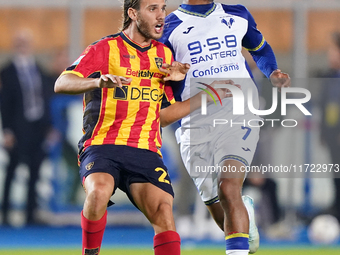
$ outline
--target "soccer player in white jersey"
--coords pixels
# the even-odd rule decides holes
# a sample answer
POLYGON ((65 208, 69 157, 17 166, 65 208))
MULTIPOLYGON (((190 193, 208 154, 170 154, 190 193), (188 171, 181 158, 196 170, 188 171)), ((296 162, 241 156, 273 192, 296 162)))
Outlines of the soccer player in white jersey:
MULTIPOLYGON (((226 246, 226 254, 243 255, 256 252, 259 245, 259 237, 255 222, 252 198, 241 196, 243 182, 246 174, 239 170, 251 163, 259 137, 259 128, 247 126, 247 120, 260 119, 247 109, 242 117, 233 115, 232 110, 232 99, 223 99, 223 107, 210 104, 207 109, 208 115, 202 116, 199 110, 181 120, 181 126, 176 132, 177 139, 180 144, 182 158, 187 170, 197 187, 202 199, 218 225, 225 232, 226 246), (216 165, 230 169, 237 169, 236 173, 225 172, 204 174, 196 172, 197 167, 212 166, 216 165), (214 119, 226 119, 225 115, 237 123, 246 123, 242 125, 227 126, 223 125, 213 127, 210 121, 214 119)), ((201 78, 210 79, 231 79, 240 85, 244 95, 251 88, 254 108, 258 107, 258 94, 256 86, 252 80, 252 74, 241 52, 243 46, 249 51, 259 68, 270 80, 275 87, 290 87, 290 76, 278 69, 274 53, 256 26, 254 19, 247 9, 241 5, 228 5, 216 3, 212 0, 185 0, 181 6, 166 18, 164 33, 160 41, 166 44, 173 52, 176 60, 183 63, 190 63, 191 67, 185 80, 180 84, 173 85, 174 92, 177 96, 176 100, 186 100, 199 91, 196 86, 204 87, 201 82, 206 82, 201 78)))

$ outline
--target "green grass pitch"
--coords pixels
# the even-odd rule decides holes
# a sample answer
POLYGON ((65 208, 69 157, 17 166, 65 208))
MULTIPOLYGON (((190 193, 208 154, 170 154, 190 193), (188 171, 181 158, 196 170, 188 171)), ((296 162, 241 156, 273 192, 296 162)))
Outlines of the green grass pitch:
MULTIPOLYGON (((314 249, 310 248, 299 249, 297 248, 291 249, 287 248, 277 249, 267 249, 265 248, 258 251, 255 255, 321 255, 340 255, 340 248, 318 248, 314 249)), ((20 250, 22 249, 12 250, 6 250, 0 249, 0 254, 13 255, 61 255, 75 255, 80 254, 80 249, 41 249, 37 250, 31 249, 20 250)), ((107 249, 103 248, 100 255, 153 255, 153 249, 107 249)), ((198 249, 191 249, 189 250, 183 249, 181 253, 183 255, 222 255, 226 253, 220 249, 212 249, 200 248, 198 249)))

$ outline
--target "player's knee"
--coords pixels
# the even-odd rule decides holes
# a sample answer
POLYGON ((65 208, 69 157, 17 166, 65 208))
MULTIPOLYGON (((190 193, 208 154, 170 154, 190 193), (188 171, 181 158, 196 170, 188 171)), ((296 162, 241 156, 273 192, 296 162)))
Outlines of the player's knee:
POLYGON ((171 204, 164 202, 162 203, 160 203, 157 209, 157 214, 162 215, 164 215, 166 217, 172 217, 172 208, 171 204))
POLYGON ((170 230, 174 230, 174 221, 172 211, 172 205, 168 203, 164 202, 162 204, 161 202, 157 208, 157 209, 156 213, 153 214, 151 218, 152 224, 164 230, 162 231, 170 230))
POLYGON ((221 179, 219 185, 219 198, 222 204, 223 203, 227 203, 231 202, 236 199, 241 199, 241 191, 242 187, 237 180, 233 179, 221 179))
POLYGON ((98 185, 93 185, 93 187, 87 191, 86 200, 86 204, 87 202, 94 212, 100 210, 104 207, 106 207, 109 200, 112 194, 112 189, 109 185, 101 184, 96 184, 98 185))

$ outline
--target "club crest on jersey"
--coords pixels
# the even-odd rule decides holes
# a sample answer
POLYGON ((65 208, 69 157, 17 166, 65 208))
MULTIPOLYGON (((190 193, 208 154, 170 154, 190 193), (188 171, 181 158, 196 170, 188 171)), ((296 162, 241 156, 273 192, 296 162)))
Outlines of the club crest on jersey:
POLYGON ((94 162, 92 162, 88 163, 85 167, 85 168, 87 171, 91 170, 94 164, 94 162))
POLYGON ((163 64, 163 58, 157 57, 155 57, 155 62, 158 68, 161 68, 163 64))
POLYGON ((221 21, 221 23, 225 24, 226 25, 230 28, 232 27, 233 23, 235 23, 235 20, 232 18, 230 18, 227 22, 227 20, 223 18, 221 21))

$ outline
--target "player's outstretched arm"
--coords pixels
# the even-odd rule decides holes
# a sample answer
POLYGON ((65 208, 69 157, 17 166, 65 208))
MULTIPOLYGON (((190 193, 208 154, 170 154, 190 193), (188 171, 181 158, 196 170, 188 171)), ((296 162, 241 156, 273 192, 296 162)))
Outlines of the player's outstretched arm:
POLYGON ((80 94, 98 88, 113 88, 118 86, 122 88, 122 84, 128 84, 131 82, 131 78, 126 78, 121 76, 117 76, 110 74, 103 75, 99 78, 83 78, 71 73, 66 73, 68 74, 61 75, 57 80, 55 84, 54 90, 56 93, 75 94, 80 94))
MULTIPOLYGON (((161 127, 165 127, 179 120, 188 115, 192 112, 201 107, 201 102, 202 94, 206 94, 206 91, 201 91, 192 97, 182 102, 177 102, 165 108, 160 111, 160 121, 161 127)), ((232 95, 228 89, 224 88, 215 89, 221 100, 227 97, 231 97, 232 95)), ((236 84, 231 80, 221 80, 219 81, 215 81, 209 86, 213 87, 217 84, 230 84, 236 86, 240 88, 240 85, 236 84)), ((207 101, 212 103, 213 99, 209 96, 207 96, 207 101)), ((210 94, 216 95, 214 92, 210 94)), ((209 88, 208 91, 212 92, 209 88)), ((219 100, 216 97, 215 100, 219 100)))
POLYGON ((186 63, 183 63, 185 64, 175 61, 174 61, 171 65, 164 63, 160 69, 160 71, 164 72, 165 73, 169 75, 162 80, 166 81, 180 81, 184 79, 186 75, 186 74, 190 68, 190 65, 186 63))
POLYGON ((279 90, 283 87, 290 87, 291 85, 291 80, 289 74, 283 72, 279 69, 277 69, 273 71, 270 76, 270 80, 273 85, 274 86, 279 88, 279 90))

